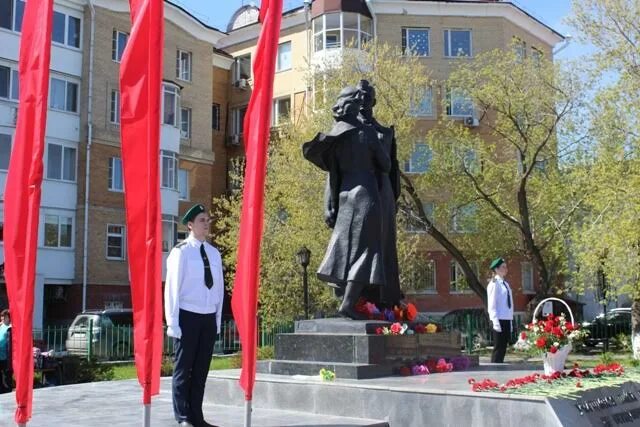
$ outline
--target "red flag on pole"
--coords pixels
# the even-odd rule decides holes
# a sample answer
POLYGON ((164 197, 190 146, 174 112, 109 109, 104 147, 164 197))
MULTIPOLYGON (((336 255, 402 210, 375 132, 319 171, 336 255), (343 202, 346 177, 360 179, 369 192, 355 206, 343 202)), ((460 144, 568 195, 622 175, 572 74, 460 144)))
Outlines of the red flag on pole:
POLYGON ((143 389, 143 403, 149 406, 152 395, 159 394, 160 371, 163 335, 162 326, 161 267, 161 223, 159 167, 160 143, 160 101, 163 59, 163 0, 130 0, 132 28, 123 56, 120 69, 121 113, 121 145, 125 192, 125 201, 132 302, 134 314, 134 337, 135 359, 139 381, 143 389))
POLYGON ((270 133, 273 87, 282 11, 282 0, 262 0, 260 11, 261 32, 256 51, 253 67, 254 87, 244 121, 244 135, 246 163, 237 265, 232 301, 233 314, 240 336, 242 348, 242 369, 240 380, 247 401, 251 400, 255 380, 257 335, 257 309, 260 257, 260 250, 263 228, 264 187, 265 183, 268 144, 270 133))
POLYGON ((4 202, 4 230, 5 276, 11 313, 12 327, 13 368, 16 379, 16 404, 15 421, 20 424, 27 423, 32 414, 33 372, 33 350, 32 327, 37 244, 43 172, 43 155, 45 140, 49 78, 53 0, 26 1, 23 18, 19 60, 19 85, 20 89, 18 118, 5 191, 4 202))

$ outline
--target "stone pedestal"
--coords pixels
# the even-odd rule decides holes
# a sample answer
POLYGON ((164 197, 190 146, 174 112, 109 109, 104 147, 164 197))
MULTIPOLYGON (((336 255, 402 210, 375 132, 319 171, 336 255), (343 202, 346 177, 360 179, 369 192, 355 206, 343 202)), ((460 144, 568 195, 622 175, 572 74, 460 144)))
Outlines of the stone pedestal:
MULTIPOLYGON (((296 322, 295 333, 277 335, 275 341, 275 359, 261 364, 258 368, 258 372, 287 375, 317 375, 321 368, 330 369, 340 378, 358 379, 375 378, 392 375, 395 369, 403 365, 432 358, 460 356, 461 342, 459 332, 441 332, 433 334, 420 334, 396 336, 374 334, 377 328, 392 325, 388 321, 357 321, 346 319, 326 319, 308 320, 296 322)), ((477 357, 471 357, 471 365, 478 365, 477 357)))

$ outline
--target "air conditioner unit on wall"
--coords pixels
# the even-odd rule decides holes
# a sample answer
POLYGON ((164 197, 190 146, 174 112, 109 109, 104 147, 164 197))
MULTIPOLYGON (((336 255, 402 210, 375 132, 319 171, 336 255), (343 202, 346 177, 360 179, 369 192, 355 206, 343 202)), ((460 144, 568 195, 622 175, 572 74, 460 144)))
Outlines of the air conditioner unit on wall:
POLYGON ((248 87, 248 80, 245 78, 239 78, 234 84, 235 87, 239 89, 244 90, 248 87))
POLYGON ((17 125, 18 112, 18 108, 16 107, 11 107, 10 110, 10 123, 14 125, 17 125))
POLYGON ((469 127, 475 127, 479 126, 479 120, 476 118, 472 116, 468 116, 464 118, 464 124, 469 127))

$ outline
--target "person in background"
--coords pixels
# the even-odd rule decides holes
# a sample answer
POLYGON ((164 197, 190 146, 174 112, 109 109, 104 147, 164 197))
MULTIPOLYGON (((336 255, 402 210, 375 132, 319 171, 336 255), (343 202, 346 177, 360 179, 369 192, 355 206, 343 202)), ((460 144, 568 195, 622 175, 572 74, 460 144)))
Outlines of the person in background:
POLYGON ((5 309, 0 312, 0 394, 4 393, 8 393, 12 391, 12 373, 11 330, 10 313, 8 309, 5 309))
POLYGON ((190 233, 185 240, 174 247, 168 256, 165 289, 165 315, 167 326, 167 335, 175 339, 174 369, 172 385, 173 403, 175 418, 181 427, 212 427, 204 419, 202 405, 206 382, 216 337, 220 333, 224 291, 222 261, 219 251, 205 240, 209 234, 210 218, 202 204, 197 204, 188 210, 182 218, 182 223, 188 226, 190 233))
POLYGON ((489 283, 487 288, 488 304, 488 314, 493 326, 494 346, 491 358, 491 363, 503 363, 507 347, 510 340, 513 324, 513 299, 511 290, 509 285, 505 279, 508 269, 506 261, 501 257, 491 261, 490 268, 493 273, 493 277, 489 283))

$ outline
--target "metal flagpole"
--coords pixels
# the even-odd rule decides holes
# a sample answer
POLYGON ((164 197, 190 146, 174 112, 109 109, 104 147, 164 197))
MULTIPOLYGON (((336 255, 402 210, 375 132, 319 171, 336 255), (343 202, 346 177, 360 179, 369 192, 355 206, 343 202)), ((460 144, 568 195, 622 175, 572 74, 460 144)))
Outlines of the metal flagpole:
POLYGON ((149 404, 144 404, 143 407, 143 427, 151 427, 151 422, 150 418, 151 414, 151 405, 149 404))
POLYGON ((245 410, 244 427, 251 427, 251 415, 252 409, 251 400, 246 400, 245 403, 245 410))

